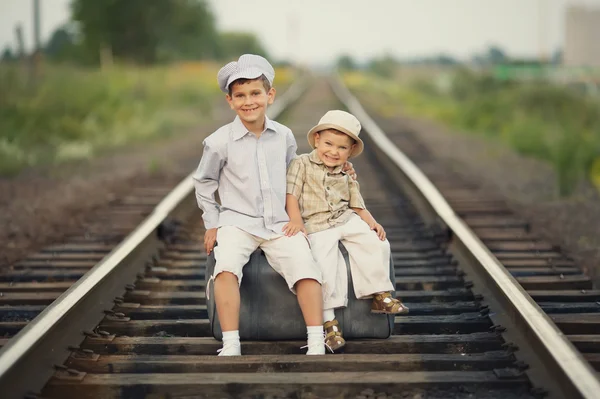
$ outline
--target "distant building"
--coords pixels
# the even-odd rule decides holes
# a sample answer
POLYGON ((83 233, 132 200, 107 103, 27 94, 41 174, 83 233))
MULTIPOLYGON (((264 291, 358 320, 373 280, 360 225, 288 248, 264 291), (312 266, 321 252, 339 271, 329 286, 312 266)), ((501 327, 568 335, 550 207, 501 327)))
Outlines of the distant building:
POLYGON ((591 66, 600 67, 600 7, 570 6, 567 10, 566 15, 565 32, 564 55, 563 61, 565 66, 591 66))

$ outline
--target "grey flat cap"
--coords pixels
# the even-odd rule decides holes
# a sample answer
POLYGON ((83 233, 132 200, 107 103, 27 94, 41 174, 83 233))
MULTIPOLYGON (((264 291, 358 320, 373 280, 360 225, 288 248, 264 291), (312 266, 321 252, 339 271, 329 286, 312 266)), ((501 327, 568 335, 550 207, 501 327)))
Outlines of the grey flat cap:
POLYGON ((219 71, 217 77, 220 89, 225 93, 228 93, 229 85, 234 81, 241 78, 248 79, 255 79, 264 74, 272 86, 275 75, 275 71, 269 62, 264 58, 260 56, 251 54, 244 54, 236 61, 231 62, 222 67, 219 71))

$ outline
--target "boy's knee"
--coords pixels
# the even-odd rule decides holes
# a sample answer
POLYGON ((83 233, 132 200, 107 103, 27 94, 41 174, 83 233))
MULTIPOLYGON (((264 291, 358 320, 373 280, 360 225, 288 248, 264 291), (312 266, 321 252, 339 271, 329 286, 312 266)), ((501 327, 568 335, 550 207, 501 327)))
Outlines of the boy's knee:
POLYGON ((368 238, 369 239, 365 238, 369 245, 373 250, 379 249, 383 251, 389 251, 390 249, 390 244, 388 240, 387 239, 381 240, 376 234, 372 233, 370 234, 369 234, 368 238))
POLYGON ((381 249, 385 251, 390 251, 391 248, 390 245, 389 241, 386 239, 382 240, 384 241, 379 240, 380 246, 381 249))
POLYGON ((304 278, 297 281, 296 285, 301 284, 315 284, 320 286, 321 284, 322 283, 315 278, 304 278))
POLYGON ((239 280, 238 276, 234 273, 230 271, 222 270, 224 271, 219 272, 214 278, 215 283, 219 282, 219 284, 222 283, 232 283, 239 284, 238 280, 239 280))
POLYGON ((317 280, 313 278, 304 278, 299 280, 294 284, 294 288, 296 291, 299 287, 306 286, 304 287, 313 285, 318 287, 320 288, 321 287, 321 283, 317 280))

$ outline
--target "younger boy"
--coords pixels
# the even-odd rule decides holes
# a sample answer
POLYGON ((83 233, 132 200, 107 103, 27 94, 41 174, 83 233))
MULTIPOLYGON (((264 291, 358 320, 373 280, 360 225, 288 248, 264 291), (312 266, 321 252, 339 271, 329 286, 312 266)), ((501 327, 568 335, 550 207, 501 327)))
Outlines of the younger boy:
POLYGON ((227 63, 218 73, 218 82, 231 108, 237 115, 233 122, 220 128, 204 141, 204 152, 197 170, 193 176, 198 204, 203 211, 203 218, 206 230, 204 241, 206 251, 210 254, 214 247, 216 263, 213 275, 215 301, 223 335, 223 346, 218 356, 242 355, 239 336, 240 288, 242 269, 258 246, 263 250, 269 263, 286 281, 290 289, 295 292, 307 326, 308 346, 307 355, 324 355, 322 308, 321 272, 312 255, 307 240, 302 234, 287 236, 281 232, 289 220, 285 210, 286 168, 296 152, 296 142, 290 129, 266 117, 265 112, 274 99, 276 91, 272 86, 275 73, 268 61, 258 55, 245 54, 236 62, 227 63), (218 190, 221 204, 216 203, 214 193, 218 190))
POLYGON ((324 325, 327 346, 334 351, 343 347, 345 343, 333 310, 347 305, 347 274, 345 262, 339 254, 338 244, 340 240, 348 251, 354 290, 358 299, 373 297, 371 312, 389 314, 408 313, 408 308, 400 301, 391 297, 390 292, 395 289, 389 277, 390 246, 383 228, 373 217, 366 208, 357 183, 343 172, 341 167, 350 157, 357 156, 363 151, 363 143, 359 136, 361 128, 360 122, 352 115, 342 110, 328 111, 308 134, 308 141, 314 149, 310 154, 303 154, 292 161, 287 173, 287 202, 286 209, 291 220, 284 232, 290 236, 300 231, 308 234, 313 254, 321 268, 324 305, 324 325))

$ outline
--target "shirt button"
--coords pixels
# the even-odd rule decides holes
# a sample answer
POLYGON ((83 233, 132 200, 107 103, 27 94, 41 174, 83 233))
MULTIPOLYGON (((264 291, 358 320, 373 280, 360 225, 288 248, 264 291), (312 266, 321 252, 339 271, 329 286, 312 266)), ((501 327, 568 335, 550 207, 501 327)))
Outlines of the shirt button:
POLYGON ((326 190, 330 190, 330 187, 326 187, 326 190))

